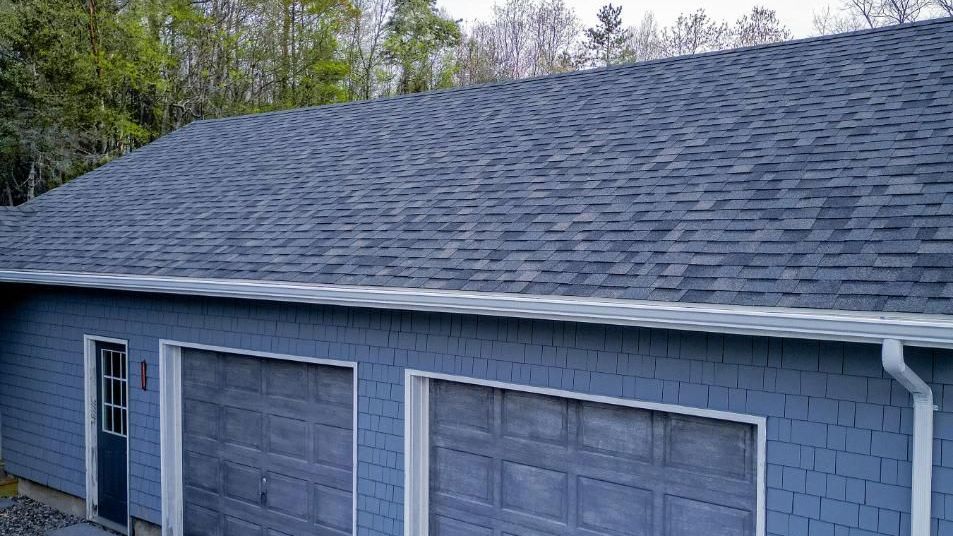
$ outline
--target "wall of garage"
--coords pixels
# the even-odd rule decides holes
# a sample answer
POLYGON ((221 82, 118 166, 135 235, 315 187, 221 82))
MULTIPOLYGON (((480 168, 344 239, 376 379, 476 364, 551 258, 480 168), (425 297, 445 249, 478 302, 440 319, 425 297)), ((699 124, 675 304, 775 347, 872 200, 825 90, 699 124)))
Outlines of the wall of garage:
MULTIPOLYGON (((403 453, 403 373, 404 367, 581 392, 768 416, 767 528, 770 535, 898 535, 908 530, 911 413, 909 395, 880 369, 878 346, 750 337, 552 322, 192 298, 49 289, 18 290, 0 286, 0 411, 2 415, 3 454, 10 472, 74 495, 84 496, 82 340, 85 333, 129 340, 130 384, 131 515, 153 522, 160 520, 158 339, 168 339, 254 350, 355 361, 359 362, 358 533, 365 536, 402 535, 403 453), (146 391, 139 389, 139 361, 146 360, 150 376, 146 391)), ((933 385, 938 403, 935 451, 934 533, 953 536, 953 351, 908 350, 914 369, 933 385)))

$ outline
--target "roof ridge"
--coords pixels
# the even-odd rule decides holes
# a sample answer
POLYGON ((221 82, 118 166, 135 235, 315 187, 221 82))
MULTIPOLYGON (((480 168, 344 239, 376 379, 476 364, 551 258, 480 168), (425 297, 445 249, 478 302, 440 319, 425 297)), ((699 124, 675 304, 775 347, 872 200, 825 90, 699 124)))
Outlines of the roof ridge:
POLYGON ((784 41, 661 58, 630 63, 543 75, 525 78, 490 82, 460 87, 436 89, 414 93, 393 95, 368 99, 330 103, 319 105, 236 115, 216 118, 199 119, 190 123, 213 123, 304 112, 321 109, 362 106, 377 103, 419 98, 435 95, 453 94, 495 87, 504 87, 548 80, 582 76, 590 76, 607 72, 641 68, 646 66, 687 61, 775 48, 779 48, 817 42, 824 42, 869 35, 902 31, 917 27, 953 23, 953 16, 947 16, 906 23, 796 39, 784 41))

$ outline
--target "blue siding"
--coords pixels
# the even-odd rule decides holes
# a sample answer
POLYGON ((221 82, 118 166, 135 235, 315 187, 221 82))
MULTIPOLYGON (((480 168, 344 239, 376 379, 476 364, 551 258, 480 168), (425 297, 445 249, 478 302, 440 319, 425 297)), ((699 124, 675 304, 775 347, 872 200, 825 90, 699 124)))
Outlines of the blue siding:
MULTIPOLYGON (((12 472, 75 495, 83 496, 82 341, 83 333, 129 339, 131 365, 131 514, 155 522, 159 520, 158 339, 163 338, 240 348, 359 361, 358 517, 359 535, 402 535, 403 368, 409 367, 532 385, 764 415, 768 416, 768 531, 774 535, 897 535, 909 530, 910 433, 912 416, 909 394, 882 373, 876 346, 493 318, 62 290, 43 290, 8 301, 0 315, 0 409, 3 413, 3 454, 12 472), (151 377, 148 391, 139 390, 139 360, 147 360, 151 377)), ((935 533, 953 536, 953 352, 909 349, 914 368, 932 383, 938 402, 934 507, 935 533)))

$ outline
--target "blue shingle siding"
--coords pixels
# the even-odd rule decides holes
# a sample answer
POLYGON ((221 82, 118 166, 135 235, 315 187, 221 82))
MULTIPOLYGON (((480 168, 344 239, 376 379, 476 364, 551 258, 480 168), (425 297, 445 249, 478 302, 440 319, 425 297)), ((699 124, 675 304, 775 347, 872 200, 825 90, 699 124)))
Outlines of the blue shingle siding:
MULTIPOLYGON (((10 300, 0 312, 0 409, 3 413, 3 454, 10 471, 74 495, 84 495, 82 336, 87 334, 128 339, 131 363, 130 512, 155 523, 160 519, 158 373, 158 340, 162 338, 248 349, 358 361, 358 522, 360 536, 402 535, 403 467, 403 374, 406 367, 501 381, 749 413, 767 416, 768 533, 774 536, 899 534, 908 529, 911 413, 909 395, 881 372, 877 347, 853 344, 786 340, 553 322, 192 298, 60 290, 38 290, 10 300), (147 361, 151 377, 148 391, 140 391, 138 361, 147 361)), ((953 352, 907 349, 914 368, 932 383, 938 402, 934 490, 934 533, 953 535, 953 352)))

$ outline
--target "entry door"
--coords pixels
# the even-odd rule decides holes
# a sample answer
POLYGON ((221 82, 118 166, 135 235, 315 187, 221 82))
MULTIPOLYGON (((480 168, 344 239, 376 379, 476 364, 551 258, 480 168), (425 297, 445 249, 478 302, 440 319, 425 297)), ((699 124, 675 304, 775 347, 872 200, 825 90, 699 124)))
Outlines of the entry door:
POLYGON ((128 364, 126 348, 120 344, 96 342, 97 366, 97 396, 98 406, 97 459, 98 517, 122 527, 127 527, 127 475, 128 409, 128 364))

